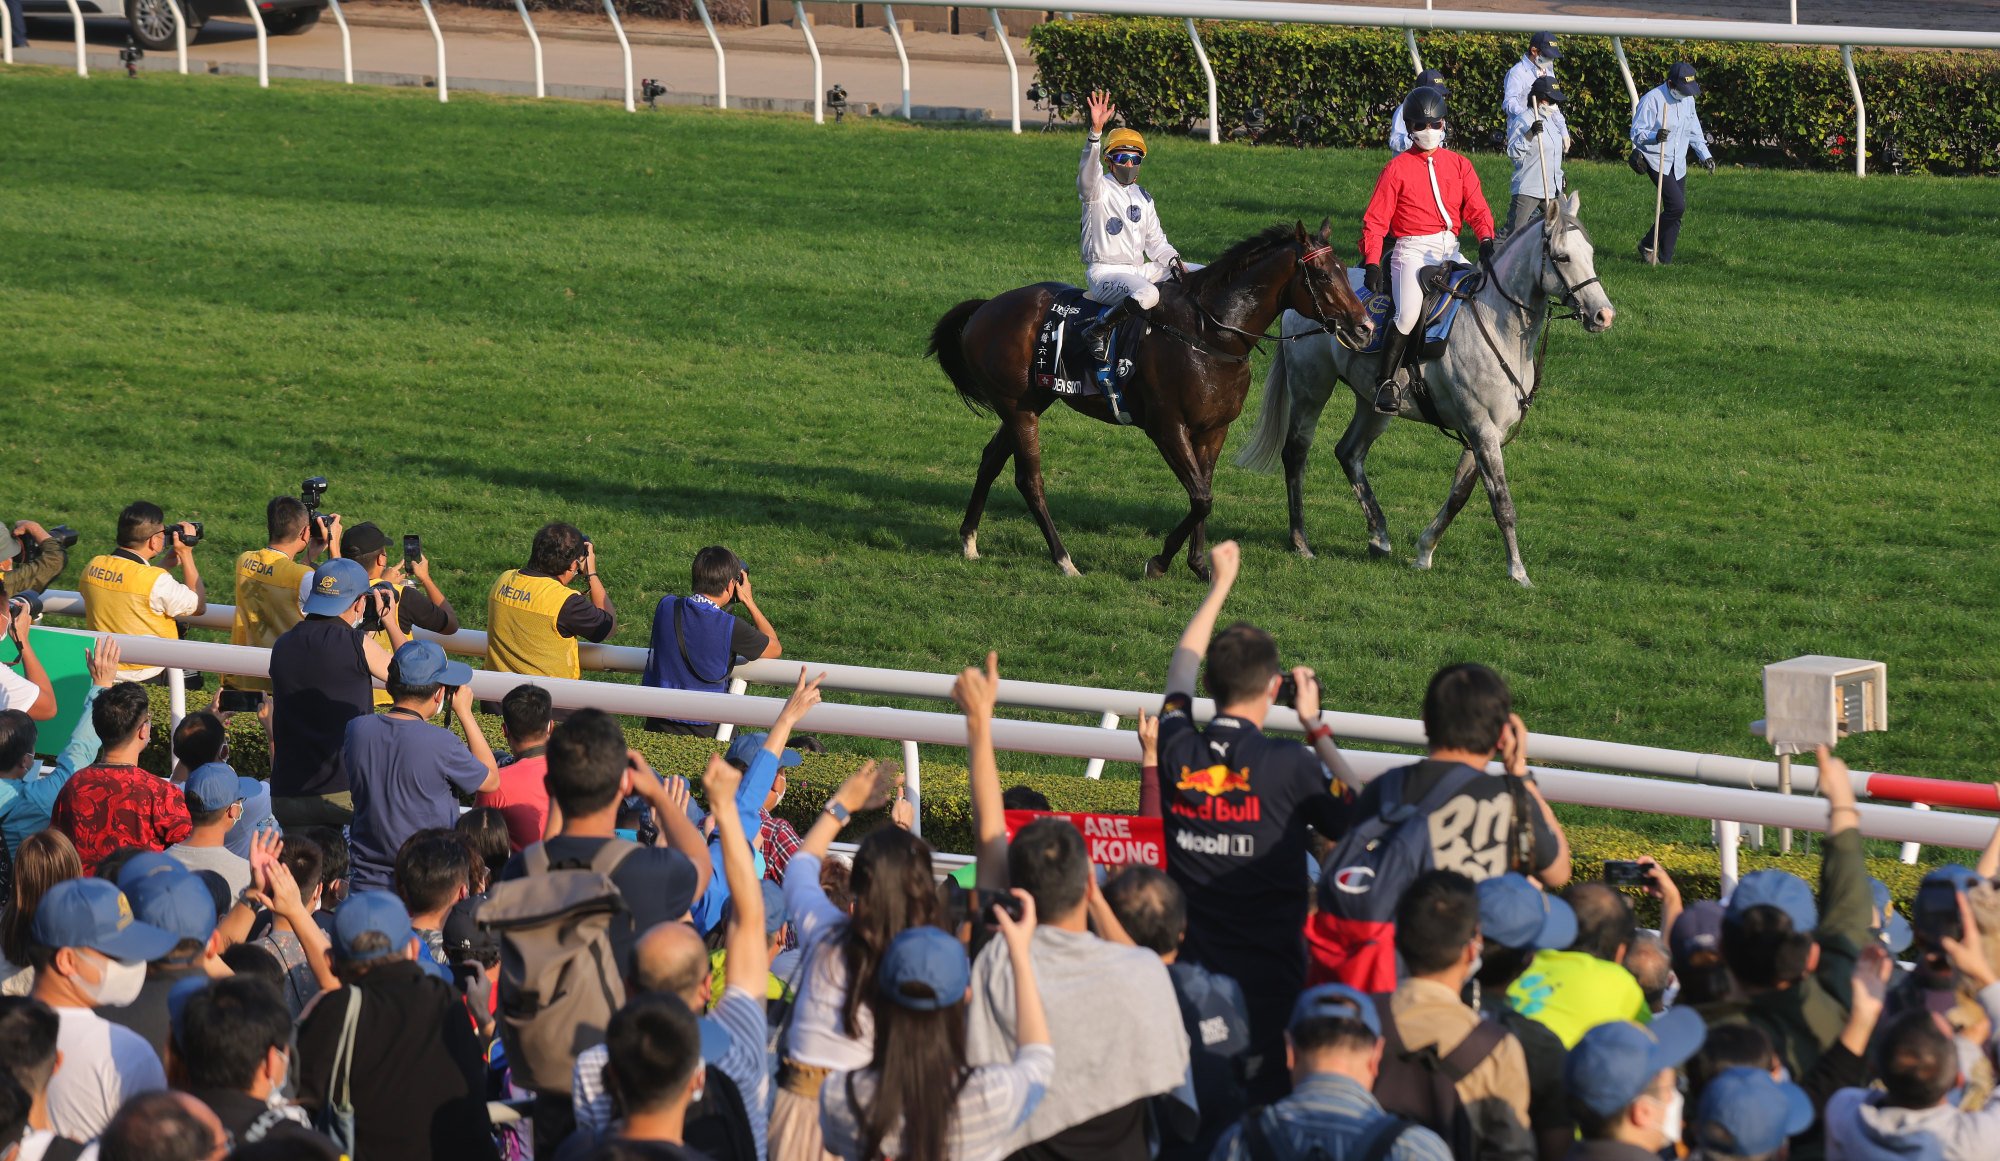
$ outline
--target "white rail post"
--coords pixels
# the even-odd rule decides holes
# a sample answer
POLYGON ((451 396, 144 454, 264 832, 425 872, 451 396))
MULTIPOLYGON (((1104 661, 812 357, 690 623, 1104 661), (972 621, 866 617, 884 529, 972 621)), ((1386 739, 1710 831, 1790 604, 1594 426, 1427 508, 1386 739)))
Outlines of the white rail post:
POLYGON ((169 693, 170 738, 186 715, 186 682, 185 671, 177 666, 166 667, 167 682, 169 693))
POLYGON ((825 93, 822 60, 808 19, 801 2, 794 0, 793 6, 796 23, 802 32, 811 57, 813 68, 813 107, 815 124, 824 124, 824 105, 825 93))
POLYGON ((1420 73, 1423 69, 1422 60, 1416 39, 1414 29, 1406 28, 1405 33, 1407 48, 1415 71, 1420 73))
POLYGON ((1738 849, 1740 842, 1740 828, 1738 823, 1729 821, 1719 821, 1716 826, 1718 846, 1720 893, 1725 899, 1732 891, 1738 879, 1738 849))
POLYGON ((1211 63, 1192 17, 1186 23, 1197 58, 1205 77, 1207 86, 1209 130, 1209 143, 1214 144, 1220 142, 1217 82, 1211 63))
MULTIPOLYGON (((11 11, 0 11, 0 62, 9 65, 15 64, 13 40, 15 33, 11 11)), ((25 26, 25 13, 22 17, 23 28, 25 26)))
POLYGON ((545 98, 544 60, 542 44, 524 0, 515 0, 515 5, 522 20, 532 47, 535 82, 535 97, 545 98))
MULTIPOLYGON (((1900 849, 1900 861, 1906 865, 1915 865, 1921 853, 1922 844, 1913 841, 1903 843, 1900 849)), ((1928 803, 1915 802, 1910 804, 1913 809, 1927 811, 1932 809, 1928 803)))
POLYGON ((1866 177, 1866 135, 1867 129, 1865 104, 1853 62, 1851 46, 1843 45, 1840 49, 1841 59, 1856 107, 1856 135, 1854 144, 1855 168, 1857 177, 1866 177))
POLYGON ((695 0, 697 12, 716 55, 717 71, 717 108, 727 109, 727 90, 726 61, 723 48, 708 9, 704 0, 695 0))
MULTIPOLYGON (((1778 793, 1789 796, 1792 792, 1792 756, 1786 753, 1778 755, 1778 793)), ((1790 827, 1780 827, 1779 832, 1779 843, 1780 853, 1790 854, 1793 846, 1793 833, 1790 827)))
POLYGON ((911 90, 909 62, 898 22, 894 13, 893 5, 884 4, 885 21, 893 39, 900 65, 901 75, 901 112, 906 121, 912 119, 910 94, 911 90))
POLYGON ((339 0, 328 0, 329 7, 339 28, 342 42, 343 68, 344 84, 354 84, 351 34, 339 0))
POLYGON ((1021 133, 1021 106, 1023 95, 1016 62, 997 8, 991 8, 989 12, 994 31, 1003 51, 1009 71, 1010 89, 1011 129, 1017 135, 1021 133))
MULTIPOLYGON (((724 723, 719 725, 715 740, 726 744, 734 737, 735 725, 724 723)), ((727 687, 728 694, 740 696, 747 692, 748 685, 747 681, 737 678, 730 681, 727 687)))
MULTIPOLYGON (((72 17, 73 25, 77 76, 87 78, 89 74, 86 58, 85 30, 82 15, 77 0, 67 0, 67 6, 72 17)), ((12 31, 10 27, 9 32, 10 39, 12 31)))
POLYGON ((446 50, 440 27, 436 20, 430 0, 419 0, 429 28, 434 39, 436 60, 436 85, 439 101, 443 103, 448 102, 448 84, 446 50))
POLYGON ((253 22, 257 38, 258 80, 260 87, 269 88, 268 33, 256 0, 243 0, 253 22))
POLYGON ((634 68, 630 44, 612 0, 603 0, 604 8, 611 22, 620 45, 623 63, 624 88, 625 96, 624 101, 626 112, 636 112, 636 103, 634 83, 634 68))
POLYGON ((1797 0, 1790 0, 1790 23, 1794 25, 1799 24, 1797 0))
POLYGON ((175 23, 175 40, 177 63, 177 70, 180 75, 188 75, 188 69, 186 49, 187 39, 185 16, 179 0, 168 0, 168 5, 175 23))
POLYGON ((922 798, 918 742, 906 740, 902 742, 903 763, 905 774, 905 794, 912 807, 912 833, 920 837, 922 833, 922 798))
POLYGON ((1618 66, 1634 110, 1638 103, 1639 97, 1626 54, 1622 46, 1622 39, 1614 36, 1611 40, 1618 66))
MULTIPOLYGON (((1100 779, 1106 761, 1101 758, 1093 758, 1088 761, 1084 775, 1088 779, 1096 780, 1100 779)), ((1099 727, 1108 730, 1116 730, 1120 723, 1119 715, 1114 711, 1105 711, 1100 718, 1099 727)))

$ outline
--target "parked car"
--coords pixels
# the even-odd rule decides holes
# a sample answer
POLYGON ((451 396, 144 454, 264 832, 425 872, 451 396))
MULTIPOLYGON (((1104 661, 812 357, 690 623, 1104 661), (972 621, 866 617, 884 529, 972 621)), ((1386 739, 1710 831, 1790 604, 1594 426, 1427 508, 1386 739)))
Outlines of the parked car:
MULTIPOLYGON (((172 50, 175 44, 173 0, 79 0, 79 7, 84 14, 115 16, 122 14, 130 21, 133 39, 147 50, 172 50)), ((268 32, 274 35, 298 35, 317 25, 325 6, 325 0, 254 0, 268 32)), ((209 18, 249 19, 244 0, 176 0, 187 22, 187 41, 193 44, 209 18)), ((24 11, 29 15, 68 16, 66 0, 22 0, 24 11)))

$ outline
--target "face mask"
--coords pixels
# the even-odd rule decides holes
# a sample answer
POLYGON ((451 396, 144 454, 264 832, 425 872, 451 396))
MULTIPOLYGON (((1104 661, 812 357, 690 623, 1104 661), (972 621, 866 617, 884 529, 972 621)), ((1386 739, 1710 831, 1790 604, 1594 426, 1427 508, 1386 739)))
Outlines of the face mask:
POLYGON ((44 765, 39 758, 32 760, 22 777, 23 781, 33 780, 40 777, 44 769, 44 765))
POLYGON ((1685 1096, 1676 1091, 1670 1100, 1666 1101, 1662 1129, 1669 1143, 1682 1140, 1685 1096))
POLYGON ((1668 91, 1668 99, 1674 103, 1680 103, 1686 99, 1684 95, 1675 91, 1670 88, 1668 91))
POLYGON ((1541 118, 1545 120, 1553 116, 1556 110, 1555 106, 1546 102, 1537 104, 1537 115, 1541 118))
POLYGON ((125 1007, 134 1002, 140 994, 146 978, 146 965, 142 963, 127 964, 105 957, 100 981, 93 986, 78 979, 78 985, 91 1000, 93 1007, 125 1007))
POLYGON ((1431 129, 1427 128, 1413 132, 1412 138, 1417 147, 1423 150, 1435 149, 1442 145, 1445 135, 1445 131, 1441 129, 1431 129))

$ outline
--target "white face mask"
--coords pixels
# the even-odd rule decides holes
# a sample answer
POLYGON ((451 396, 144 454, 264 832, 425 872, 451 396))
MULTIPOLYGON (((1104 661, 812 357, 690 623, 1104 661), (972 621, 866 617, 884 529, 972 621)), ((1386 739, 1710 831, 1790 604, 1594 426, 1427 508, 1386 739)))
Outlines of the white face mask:
POLYGON ((1685 1097, 1682 1093, 1676 1091, 1670 1100, 1666 1102, 1662 1130, 1670 1144, 1682 1140, 1685 1097))
POLYGON ((127 1007, 138 998, 146 980, 146 966, 144 962, 129 964, 103 956, 100 981, 93 986, 78 978, 78 985, 91 1000, 94 1007, 127 1007))
POLYGON ((1544 102, 1538 102, 1536 108, 1538 116, 1544 119, 1552 117, 1556 111, 1556 107, 1552 104, 1544 102))
POLYGON ((1445 137, 1445 131, 1441 129, 1431 129, 1427 128, 1418 130, 1412 133, 1412 138, 1417 147, 1423 150, 1431 150, 1440 147, 1445 137))

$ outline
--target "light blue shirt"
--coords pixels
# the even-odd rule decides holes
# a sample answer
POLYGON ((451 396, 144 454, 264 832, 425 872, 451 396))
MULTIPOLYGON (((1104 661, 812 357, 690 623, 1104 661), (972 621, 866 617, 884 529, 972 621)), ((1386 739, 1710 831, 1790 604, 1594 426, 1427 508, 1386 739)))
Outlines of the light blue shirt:
POLYGON ((1505 74, 1502 111, 1504 116, 1510 119, 1527 115, 1530 91, 1535 80, 1541 76, 1554 76, 1554 65, 1552 61, 1538 59, 1525 55, 1505 74))
POLYGON ((1690 149, 1705 163, 1711 156, 1696 110, 1694 97, 1673 97, 1666 86, 1662 84, 1642 96, 1634 112, 1630 133, 1633 144, 1642 154, 1649 168, 1656 173, 1660 170, 1661 145, 1654 140, 1664 126, 1666 131, 1665 152, 1667 171, 1677 179, 1684 178, 1687 167, 1687 155, 1690 149))
POLYGON ((1532 137, 1528 133, 1538 119, 1533 115, 1510 119, 1505 151, 1515 161, 1511 187, 1512 194, 1548 199, 1559 194, 1563 186, 1562 166, 1568 133, 1566 120, 1558 107, 1549 114, 1540 136, 1532 137))
MULTIPOLYGON (((1294 1088, 1290 1095, 1267 1108, 1276 1125, 1272 1143, 1280 1156, 1304 1156, 1316 1145, 1330 1158, 1351 1157, 1367 1133, 1386 1113, 1369 1090, 1353 1079, 1337 1073, 1314 1073, 1294 1088)), ((1451 1161, 1452 1155, 1442 1138, 1426 1127, 1413 1125, 1402 1132, 1387 1155, 1393 1161, 1451 1161)), ((1248 1161, 1251 1156, 1239 1123, 1226 1128, 1211 1154, 1211 1161, 1248 1161)))
MULTIPOLYGON (((777 756, 760 747, 749 762, 736 795, 738 814, 745 822, 746 835, 761 877, 760 830, 751 830, 752 825, 760 827, 762 807, 772 788, 779 770, 777 756)), ((708 847, 712 865, 712 874, 707 889, 691 908, 690 917, 697 931, 706 934, 722 922, 730 895, 723 869, 723 858, 719 839, 712 838, 708 847)))
POLYGON ((61 791, 76 771, 94 761, 102 745, 92 723, 92 708, 101 688, 92 684, 88 689, 83 709, 67 745, 52 766, 44 766, 37 774, 18 780, 0 780, 0 838, 4 838, 10 855, 17 853, 22 841, 50 826, 53 806, 61 791))
POLYGON ((1407 130, 1400 103, 1394 113, 1387 146, 1392 153, 1400 153, 1409 149, 1414 142, 1407 130))

